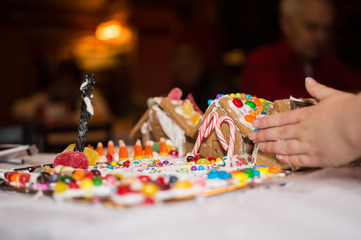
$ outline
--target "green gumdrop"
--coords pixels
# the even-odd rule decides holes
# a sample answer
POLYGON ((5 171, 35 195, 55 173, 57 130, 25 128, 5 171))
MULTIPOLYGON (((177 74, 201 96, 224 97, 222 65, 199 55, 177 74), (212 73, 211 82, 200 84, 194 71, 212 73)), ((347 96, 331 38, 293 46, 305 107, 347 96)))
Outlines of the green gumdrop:
POLYGON ((248 100, 248 101, 245 102, 245 104, 254 109, 255 107, 256 109, 256 104, 253 102, 248 100))
POLYGON ((159 152, 159 142, 155 143, 152 145, 152 151, 155 152, 159 152))
POLYGON ((147 101, 147 106, 149 107, 153 105, 154 101, 154 99, 152 98, 148 98, 147 101))
POLYGON ((262 105, 261 105, 265 112, 266 111, 267 111, 269 106, 272 102, 266 100, 262 102, 262 105))

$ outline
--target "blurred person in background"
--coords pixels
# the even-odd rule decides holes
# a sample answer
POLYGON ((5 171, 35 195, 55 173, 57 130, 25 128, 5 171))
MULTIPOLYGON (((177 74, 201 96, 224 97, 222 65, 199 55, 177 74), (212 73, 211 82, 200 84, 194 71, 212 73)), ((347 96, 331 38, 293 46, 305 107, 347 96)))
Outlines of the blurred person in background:
MULTIPOLYGON (((15 102, 12 107, 13 118, 20 122, 35 122, 42 125, 54 127, 65 127, 77 126, 79 121, 80 115, 81 96, 80 87, 82 80, 81 71, 73 61, 65 61, 60 63, 49 85, 45 90, 37 92, 26 98, 20 99, 15 102)), ((95 86, 92 93, 94 97, 91 100, 94 110, 94 114, 90 119, 90 124, 98 125, 110 123, 112 119, 112 114, 106 101, 102 94, 95 86)))
POLYGON ((310 97, 304 87, 304 81, 305 77, 314 77, 321 83, 340 90, 349 91, 356 91, 360 90, 360 80, 343 64, 333 56, 326 52, 330 36, 334 13, 332 1, 328 0, 281 0, 280 5, 280 26, 283 36, 278 42, 261 47, 250 54, 245 66, 243 73, 243 83, 241 89, 242 91, 272 100, 287 98, 291 95, 295 97, 310 97))

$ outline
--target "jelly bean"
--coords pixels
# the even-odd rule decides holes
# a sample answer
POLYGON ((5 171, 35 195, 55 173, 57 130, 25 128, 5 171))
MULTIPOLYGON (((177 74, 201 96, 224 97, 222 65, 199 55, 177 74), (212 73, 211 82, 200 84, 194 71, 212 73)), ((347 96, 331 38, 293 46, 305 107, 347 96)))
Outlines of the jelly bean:
POLYGON ((248 178, 253 178, 254 176, 254 175, 253 171, 247 172, 248 171, 244 172, 248 175, 248 178))
POLYGON ((255 110, 254 113, 255 115, 259 115, 260 112, 257 110, 255 110))
POLYGON ((145 175, 140 175, 142 176, 138 176, 138 178, 141 182, 145 183, 150 181, 150 177, 145 175))
POLYGON ((212 168, 211 172, 217 172, 217 169, 216 168, 212 168))
POLYGON ((255 112, 251 112, 250 115, 251 116, 254 118, 256 117, 256 113, 255 112))
POLYGON ((275 167, 269 167, 268 170, 269 173, 277 174, 281 172, 281 170, 279 168, 275 167))
POLYGON ((245 93, 241 93, 240 95, 243 99, 244 97, 245 99, 246 95, 245 93))
POLYGON ((197 167, 196 166, 192 166, 191 169, 191 171, 197 171, 197 167))
POLYGON ((235 172, 233 173, 232 174, 232 178, 236 179, 240 181, 244 181, 248 178, 248 174, 243 172, 235 172))
POLYGON ((254 104, 255 103, 257 107, 261 107, 262 104, 260 100, 256 98, 254 99, 253 100, 254 104))
POLYGON ((75 171, 72 176, 75 181, 81 181, 83 178, 85 174, 84 175, 84 170, 80 169, 79 169, 75 171))
POLYGON ((170 176, 169 183, 173 184, 174 183, 179 179, 175 176, 170 176))
POLYGON ((253 109, 256 108, 256 104, 253 102, 248 100, 244 103, 253 109))
POLYGON ((95 177, 93 180, 93 182, 95 186, 99 186, 102 185, 102 179, 99 177, 95 177))
POLYGON ((113 156, 111 155, 107 155, 106 158, 108 161, 109 162, 113 161, 113 156))
POLYGON ((217 172, 215 172, 211 171, 211 172, 207 174, 208 179, 213 179, 217 178, 217 172))
POLYGON ((245 115, 244 117, 247 122, 252 123, 255 119, 256 118, 250 115, 245 115))
POLYGON ((30 174, 26 173, 22 173, 19 177, 19 182, 23 184, 27 183, 28 181, 29 183, 30 178, 30 174))
POLYGON ((128 159, 127 161, 123 162, 123 167, 129 168, 130 162, 128 159))
POLYGON ((111 164, 112 166, 116 166, 117 164, 117 162, 116 161, 112 161, 111 164))
POLYGON ((211 105, 213 101, 214 100, 210 99, 207 101, 208 105, 211 105))
POLYGON ((109 169, 113 169, 114 168, 113 165, 110 164, 106 167, 109 169))
POLYGON ((182 168, 182 172, 184 173, 188 173, 189 172, 188 168, 182 168))
POLYGON ((233 93, 232 92, 229 96, 232 98, 235 98, 237 96, 233 93))
POLYGON ((67 185, 63 182, 56 182, 55 185, 55 190, 54 188, 55 193, 59 193, 63 192, 67 190, 67 185))
POLYGON ((237 98, 234 98, 233 101, 233 103, 236 107, 241 108, 243 107, 243 104, 241 100, 237 98))
POLYGON ((84 178, 81 183, 80 186, 80 188, 86 191, 90 191, 93 187, 94 184, 93 183, 92 179, 86 178, 84 178))
POLYGON ((194 164, 194 162, 189 162, 185 165, 188 165, 193 166, 194 164))
POLYGON ((266 100, 263 98, 258 98, 258 100, 262 103, 266 100))
POLYGON ((253 96, 249 94, 246 94, 246 97, 249 98, 253 98, 253 96))
POLYGON ((8 171, 10 172, 5 172, 4 176, 6 180, 10 181, 11 176, 16 173, 18 172, 12 171, 8 171))
POLYGON ((176 182, 174 186, 176 188, 184 189, 189 188, 192 186, 191 182, 187 180, 180 180, 176 182))
POLYGON ((217 162, 222 161, 222 159, 221 158, 217 158, 216 161, 217 162))
POLYGON ((119 186, 117 190, 117 194, 122 195, 123 195, 127 194, 131 192, 130 186, 126 186, 120 185, 122 186, 119 186))
POLYGON ((259 177, 260 175, 260 171, 259 170, 255 170, 255 168, 253 171, 254 177, 259 177))
POLYGON ((149 196, 145 197, 142 203, 144 205, 154 205, 155 204, 155 200, 151 197, 147 197, 149 196))
POLYGON ((117 177, 111 174, 107 174, 109 175, 106 175, 105 180, 106 182, 112 185, 116 183, 118 181, 117 177))
POLYGON ((204 170, 204 167, 203 166, 199 166, 198 169, 199 170, 204 170))
POLYGON ((153 183, 149 182, 144 184, 141 190, 143 194, 145 194, 147 196, 154 196, 159 190, 158 186, 153 183))
POLYGON ((164 165, 168 165, 169 163, 170 162, 166 160, 164 161, 163 162, 164 165))
POLYGON ((19 182, 20 180, 21 173, 15 172, 17 173, 12 174, 10 177, 10 181, 13 182, 19 182))
POLYGON ((225 180, 233 177, 232 176, 231 174, 226 172, 227 171, 218 171, 217 176, 219 178, 225 180))
POLYGON ((217 94, 216 97, 216 99, 218 99, 222 97, 222 95, 221 94, 217 94))
POLYGON ((261 107, 259 107, 258 110, 261 114, 262 113, 264 109, 261 107))
POLYGON ((160 177, 157 178, 154 182, 159 186, 165 184, 164 178, 160 176, 160 177))
POLYGON ((70 182, 68 185, 69 188, 72 189, 79 189, 79 185, 78 187, 77 183, 73 182, 70 182))
POLYGON ((100 177, 101 176, 101 172, 100 171, 96 169, 93 169, 90 171, 94 177, 100 177))

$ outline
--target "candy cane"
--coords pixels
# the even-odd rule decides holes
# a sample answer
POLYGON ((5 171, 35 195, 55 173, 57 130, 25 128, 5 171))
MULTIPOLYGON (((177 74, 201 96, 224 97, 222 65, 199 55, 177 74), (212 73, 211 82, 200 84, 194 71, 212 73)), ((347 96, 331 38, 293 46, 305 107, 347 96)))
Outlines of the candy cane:
POLYGON ((210 113, 204 121, 200 129, 196 142, 192 151, 192 155, 195 156, 198 151, 203 138, 208 137, 217 124, 218 117, 218 113, 214 111, 210 113), (213 120, 210 122, 211 118, 213 120))
POLYGON ((228 116, 223 116, 218 119, 216 127, 216 133, 219 140, 221 144, 225 151, 229 151, 227 153, 227 155, 230 159, 232 157, 234 153, 235 137, 235 128, 234 121, 228 116), (226 140, 223 135, 220 128, 223 121, 225 121, 229 124, 230 130, 229 144, 227 144, 226 140))

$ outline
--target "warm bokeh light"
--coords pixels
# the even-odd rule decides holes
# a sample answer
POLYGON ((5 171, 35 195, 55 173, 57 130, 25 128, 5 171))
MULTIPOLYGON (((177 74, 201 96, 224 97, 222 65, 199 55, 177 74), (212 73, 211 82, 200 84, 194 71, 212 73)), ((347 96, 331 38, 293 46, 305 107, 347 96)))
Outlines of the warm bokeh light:
POLYGON ((125 43, 130 40, 130 30, 123 26, 117 21, 113 20, 105 22, 104 22, 98 25, 95 35, 98 40, 110 42, 118 43, 120 44, 125 43))

